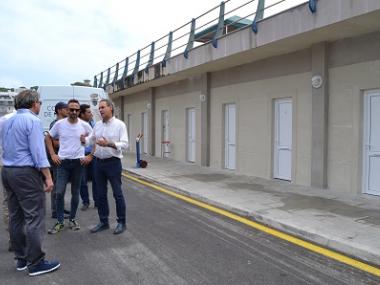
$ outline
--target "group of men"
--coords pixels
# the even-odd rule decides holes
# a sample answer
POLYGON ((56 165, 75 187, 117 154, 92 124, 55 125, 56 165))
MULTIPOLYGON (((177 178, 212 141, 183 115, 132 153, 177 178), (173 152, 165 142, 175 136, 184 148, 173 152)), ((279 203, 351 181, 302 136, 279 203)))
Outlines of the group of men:
POLYGON ((56 105, 57 120, 53 122, 49 131, 44 138, 41 120, 37 117, 42 104, 38 92, 30 90, 24 90, 15 97, 15 107, 18 111, 3 122, 0 130, 3 150, 3 157, 2 180, 9 213, 9 224, 10 244, 15 254, 16 268, 19 272, 28 269, 30 277, 54 271, 60 267, 60 263, 56 261, 47 261, 42 250, 42 237, 45 230, 45 192, 53 191, 52 200, 52 216, 58 220, 48 232, 53 235, 63 231, 65 225, 64 198, 67 184, 71 182, 71 199, 68 224, 70 229, 77 230, 81 229, 76 216, 79 203, 79 198, 82 187, 83 210, 87 209, 89 205, 87 182, 88 176, 92 176, 94 203, 98 210, 99 223, 89 231, 93 233, 109 229, 109 208, 107 196, 107 182, 110 182, 116 204, 117 224, 113 233, 120 234, 126 230, 126 204, 122 189, 121 173, 122 169, 121 159, 122 153, 128 146, 128 136, 125 124, 121 121, 114 117, 114 105, 109 99, 103 99, 99 101, 99 111, 102 119, 94 125, 90 125, 92 116, 90 106, 85 104, 81 105, 76 99, 72 99, 66 104, 61 102, 56 105), (52 166, 52 176, 50 170, 52 166))

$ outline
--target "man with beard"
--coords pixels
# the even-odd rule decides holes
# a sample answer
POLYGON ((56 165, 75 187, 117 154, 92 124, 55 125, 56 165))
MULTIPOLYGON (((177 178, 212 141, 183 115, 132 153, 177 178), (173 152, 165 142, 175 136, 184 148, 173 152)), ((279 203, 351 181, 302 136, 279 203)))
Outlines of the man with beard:
POLYGON ((50 234, 55 234, 63 230, 64 226, 64 197, 67 184, 71 181, 71 205, 69 221, 69 227, 73 230, 80 230, 79 224, 75 218, 79 202, 80 185, 83 169, 83 165, 87 165, 90 161, 89 157, 85 157, 85 150, 80 141, 81 135, 86 135, 91 134, 92 130, 89 124, 79 119, 80 103, 75 99, 68 100, 68 107, 69 113, 68 117, 57 121, 46 136, 45 140, 53 163, 57 166, 56 190, 57 216, 57 223, 47 232, 50 234), (55 154, 53 146, 53 139, 59 139, 60 145, 58 154, 55 154))

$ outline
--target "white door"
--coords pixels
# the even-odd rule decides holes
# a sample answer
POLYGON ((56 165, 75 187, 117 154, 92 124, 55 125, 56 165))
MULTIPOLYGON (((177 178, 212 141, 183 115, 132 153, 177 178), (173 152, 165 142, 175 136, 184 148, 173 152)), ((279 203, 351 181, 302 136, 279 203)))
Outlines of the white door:
POLYGON ((196 121, 195 110, 196 109, 192 108, 191 109, 187 109, 187 160, 190 162, 195 162, 196 152, 196 129, 195 131, 196 121))
POLYGON ((127 130, 129 142, 128 151, 131 151, 132 140, 131 131, 131 122, 132 124, 131 114, 127 114, 127 130))
POLYGON ((235 169, 236 157, 236 108, 235 104, 226 104, 224 112, 225 118, 224 116, 225 128, 224 132, 225 134, 225 145, 224 149, 225 155, 224 160, 225 164, 225 168, 233 170, 235 169))
POLYGON ((143 135, 142 139, 141 152, 147 154, 148 152, 149 137, 148 128, 148 116, 147 112, 143 112, 141 118, 142 118, 141 122, 142 124, 142 128, 141 132, 143 135))
POLYGON ((371 91, 366 93, 365 99, 364 124, 365 124, 364 129, 364 172, 363 170, 364 178, 364 193, 366 193, 380 196, 380 124, 380 89, 375 91, 371 91))
POLYGON ((162 124, 162 149, 161 147, 162 157, 165 157, 163 158, 169 157, 170 149, 170 133, 169 118, 169 114, 167 110, 163 110, 165 111, 162 111, 162 120, 161 118, 162 124))
POLYGON ((276 178, 291 181, 292 163, 292 103, 291 99, 279 99, 275 101, 274 120, 274 178, 276 178))

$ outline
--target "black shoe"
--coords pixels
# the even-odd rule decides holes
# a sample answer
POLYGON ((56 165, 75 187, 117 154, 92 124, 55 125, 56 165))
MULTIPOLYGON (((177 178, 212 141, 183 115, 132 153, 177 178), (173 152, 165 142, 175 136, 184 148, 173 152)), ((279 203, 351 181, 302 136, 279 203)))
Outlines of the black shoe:
POLYGON ((118 223, 113 233, 113 234, 118 235, 116 234, 120 234, 122 233, 127 229, 126 224, 122 223, 118 223))
POLYGON ((95 233, 109 229, 109 225, 108 223, 104 223, 100 222, 101 223, 98 223, 95 227, 90 230, 91 233, 95 233))

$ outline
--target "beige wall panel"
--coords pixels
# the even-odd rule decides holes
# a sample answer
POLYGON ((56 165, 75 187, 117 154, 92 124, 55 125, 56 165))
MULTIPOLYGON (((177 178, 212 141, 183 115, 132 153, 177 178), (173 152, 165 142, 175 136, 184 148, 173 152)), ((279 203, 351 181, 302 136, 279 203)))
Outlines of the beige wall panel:
POLYGON ((147 111, 148 95, 148 91, 137 93, 136 94, 127 96, 124 97, 124 116, 126 124, 127 122, 127 116, 131 114, 131 124, 129 127, 130 132, 129 136, 130 144, 130 152, 136 152, 135 141, 137 134, 141 132, 141 125, 142 127, 141 116, 142 112, 147 111))
POLYGON ((293 183, 305 185, 310 185, 310 158, 311 128, 311 98, 310 73, 297 74, 269 79, 233 84, 225 86, 220 82, 212 82, 211 95, 211 143, 210 166, 214 168, 223 168, 223 105, 229 103, 235 103, 237 114, 237 133, 236 173, 271 179, 272 175, 272 148, 273 100, 277 98, 293 98, 293 183))
POLYGON ((186 108, 195 108, 196 114, 196 164, 200 165, 200 144, 201 138, 200 115, 200 78, 194 78, 173 84, 157 88, 155 92, 156 96, 156 156, 160 158, 161 154, 162 128, 161 129, 162 120, 162 111, 168 110, 169 114, 170 136, 170 151, 169 158, 181 161, 186 161, 186 108))
POLYGON ((330 189, 350 193, 362 193, 362 157, 363 107, 363 91, 371 89, 380 88, 380 60, 366 62, 334 68, 329 70, 330 84, 329 127, 328 160, 328 185, 330 189))

